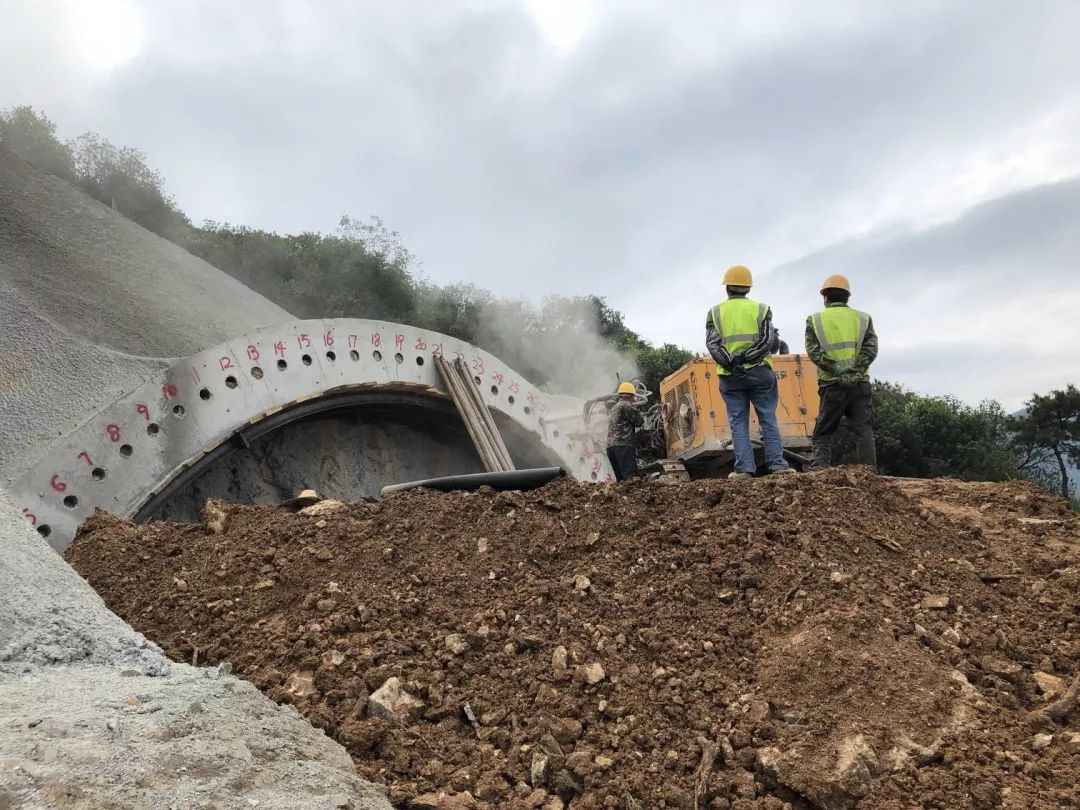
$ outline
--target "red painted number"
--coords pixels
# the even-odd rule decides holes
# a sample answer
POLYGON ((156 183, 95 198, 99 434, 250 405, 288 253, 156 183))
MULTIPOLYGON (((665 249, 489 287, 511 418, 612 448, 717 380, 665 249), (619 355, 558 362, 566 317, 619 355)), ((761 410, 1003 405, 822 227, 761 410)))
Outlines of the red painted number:
POLYGON ((332 331, 327 331, 323 336, 323 345, 329 347, 334 345, 334 340, 332 331))
POLYGON ((464 360, 465 358, 465 354, 459 349, 455 349, 454 353, 457 360, 458 359, 464 360))
POLYGON ((219 359, 219 364, 222 371, 229 369, 233 367, 232 359, 228 356, 224 356, 219 359))
POLYGON ((85 460, 88 466, 94 466, 91 458, 86 451, 81 451, 77 456, 77 458, 85 460))
POLYGON ((375 347, 381 347, 381 333, 373 333, 371 336, 371 345, 375 347))
POLYGON ((120 441, 121 435, 119 427, 115 424, 108 424, 106 430, 107 434, 112 442, 115 443, 120 441))
POLYGON ((432 355, 435 357, 443 357, 443 344, 439 343, 432 346, 432 355))
POLYGON ((311 343, 309 335, 305 333, 301 333, 297 338, 298 344, 301 349, 310 347, 311 343))
POLYGON ((24 516, 30 521, 32 526, 36 526, 37 522, 37 516, 29 511, 28 507, 24 507, 21 511, 24 516))
POLYGON ((520 386, 517 381, 512 381, 509 386, 510 391, 515 394, 519 392, 520 386))
POLYGON ((285 343, 283 341, 279 341, 274 343, 273 347, 274 353, 278 355, 283 357, 285 355, 286 347, 285 343))
POLYGON ((501 385, 503 383, 504 377, 501 372, 494 372, 492 375, 492 379, 497 383, 501 385))
POLYGON ((594 473, 599 473, 602 466, 600 459, 596 458, 594 461, 592 469, 594 473))
POLYGON ((414 349, 420 351, 426 350, 427 344, 421 339, 423 338, 417 337, 414 349))
POLYGON ((246 349, 246 353, 249 359, 253 362, 257 362, 260 357, 260 353, 257 347, 253 344, 249 344, 246 349))
POLYGON ((50 484, 53 489, 59 492, 66 491, 67 487, 66 483, 61 480, 60 479, 58 474, 54 474, 50 480, 50 484))
POLYGON ((482 358, 475 358, 472 365, 473 370, 478 374, 482 375, 484 372, 484 364, 482 358))
POLYGON ((200 383, 201 379, 197 369, 193 367, 190 370, 190 374, 192 378, 195 383, 200 383))
POLYGON ((527 400, 531 405, 535 405, 536 401, 536 395, 530 392, 527 396, 527 400))
POLYGON ((350 334, 348 337, 348 345, 350 349, 355 348, 357 344, 358 336, 354 334, 350 334))
POLYGON ((150 417, 148 406, 144 403, 137 403, 136 408, 137 412, 144 417, 145 420, 149 421, 150 417))
POLYGON ((404 347, 405 335, 395 335, 395 348, 399 350, 404 347))
POLYGON ((170 384, 162 387, 161 391, 163 399, 167 400, 177 395, 178 391, 177 386, 170 384))

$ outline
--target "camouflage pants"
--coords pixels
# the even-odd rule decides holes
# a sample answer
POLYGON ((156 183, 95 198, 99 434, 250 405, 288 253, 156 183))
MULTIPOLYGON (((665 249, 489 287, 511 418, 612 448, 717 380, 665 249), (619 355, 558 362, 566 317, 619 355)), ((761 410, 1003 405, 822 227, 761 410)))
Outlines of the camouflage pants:
POLYGON ((819 383, 820 407, 812 439, 813 447, 813 460, 812 469, 824 469, 832 465, 833 445, 836 434, 843 420, 847 419, 847 426, 855 438, 857 455, 856 463, 872 466, 876 471, 876 450, 873 432, 874 416, 872 389, 869 381, 862 381, 853 386, 843 386, 838 383, 819 383))

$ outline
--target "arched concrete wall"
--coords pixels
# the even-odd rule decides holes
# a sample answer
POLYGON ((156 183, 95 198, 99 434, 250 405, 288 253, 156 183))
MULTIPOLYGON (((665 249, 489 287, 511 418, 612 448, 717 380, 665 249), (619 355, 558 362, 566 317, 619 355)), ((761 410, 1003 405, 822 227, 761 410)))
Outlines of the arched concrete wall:
POLYGON ((611 472, 606 459, 599 457, 566 422, 551 423, 552 404, 548 397, 491 354, 448 336, 382 321, 341 319, 295 321, 259 330, 182 359, 106 407, 61 440, 12 484, 11 491, 20 509, 57 550, 67 547, 78 523, 98 507, 122 515, 133 515, 157 492, 210 453, 219 452, 233 436, 258 429, 259 423, 312 405, 332 407, 336 398, 372 392, 394 392, 426 398, 447 398, 432 359, 436 354, 465 360, 478 382, 484 401, 521 441, 532 442, 579 480, 608 480, 611 472))

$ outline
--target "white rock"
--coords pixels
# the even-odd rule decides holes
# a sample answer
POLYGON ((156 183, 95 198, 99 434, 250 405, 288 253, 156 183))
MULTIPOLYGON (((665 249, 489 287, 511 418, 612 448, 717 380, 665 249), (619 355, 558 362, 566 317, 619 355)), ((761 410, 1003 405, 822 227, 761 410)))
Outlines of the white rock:
POLYGON ((423 702, 405 690, 397 677, 390 677, 368 699, 368 711, 372 716, 394 721, 403 721, 423 709, 423 702))

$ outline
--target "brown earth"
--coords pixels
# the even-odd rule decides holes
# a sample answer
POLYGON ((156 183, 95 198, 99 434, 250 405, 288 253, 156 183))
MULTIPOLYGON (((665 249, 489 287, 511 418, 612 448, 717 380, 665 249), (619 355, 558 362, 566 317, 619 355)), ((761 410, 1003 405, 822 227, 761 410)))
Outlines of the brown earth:
POLYGON ((226 660, 276 700, 290 702, 349 749, 361 774, 388 784, 392 800, 401 808, 852 808, 1080 808, 1080 711, 1054 719, 1043 711, 1080 673, 1080 520, 1060 501, 1030 486, 899 481, 842 469, 817 474, 738 481, 592 486, 560 481, 531 493, 403 493, 379 503, 322 503, 296 514, 281 508, 208 504, 205 525, 132 524, 98 512, 84 527, 67 557, 118 613, 177 659, 212 664, 226 660))

